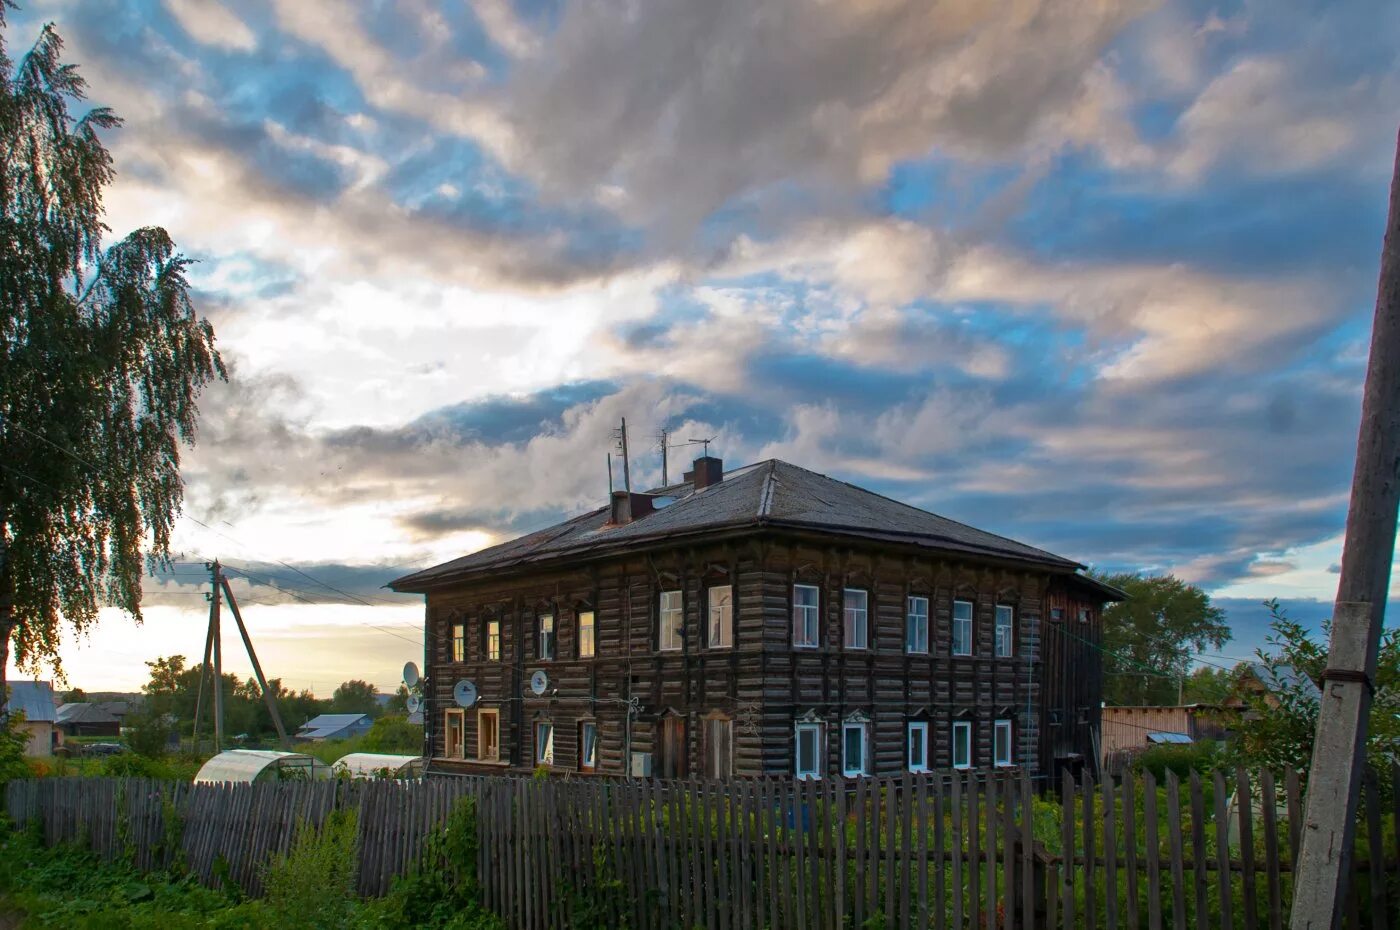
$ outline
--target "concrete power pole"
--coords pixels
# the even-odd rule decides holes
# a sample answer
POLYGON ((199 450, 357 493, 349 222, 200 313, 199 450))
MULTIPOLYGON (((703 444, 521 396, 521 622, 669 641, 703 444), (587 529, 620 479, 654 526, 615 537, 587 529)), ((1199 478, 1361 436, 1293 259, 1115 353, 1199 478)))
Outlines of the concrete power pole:
POLYGON ((1398 144, 1384 240, 1356 460, 1328 656, 1309 778, 1291 921, 1291 930, 1338 930, 1342 925, 1377 657, 1396 539, 1397 505, 1400 501, 1400 140, 1398 144))

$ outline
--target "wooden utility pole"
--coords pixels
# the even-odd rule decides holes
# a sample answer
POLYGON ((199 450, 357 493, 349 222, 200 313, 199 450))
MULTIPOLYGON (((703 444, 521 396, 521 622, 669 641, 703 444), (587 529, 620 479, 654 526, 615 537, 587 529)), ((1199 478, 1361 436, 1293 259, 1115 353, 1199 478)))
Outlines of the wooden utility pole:
POLYGON ((1399 139, 1381 262, 1356 461, 1328 655, 1309 777, 1291 920, 1292 930, 1337 930, 1342 926, 1377 657, 1396 539, 1397 506, 1400 502, 1400 143, 1399 139))
POLYGON ((625 418, 621 418, 620 437, 620 444, 623 463, 624 489, 629 492, 631 491, 630 480, 630 460, 628 450, 627 428, 625 418))
POLYGON ((213 646, 213 697, 215 753, 222 752, 224 743, 223 736, 223 707, 220 618, 222 597, 221 588, 222 577, 220 564, 216 559, 211 566, 211 579, 212 593, 210 623, 210 634, 213 646))
POLYGON ((234 595, 218 561, 209 564, 211 583, 209 624, 192 732, 197 753, 205 682, 212 679, 215 753, 222 751, 224 742, 223 733, 222 656, 220 628, 222 600, 226 598, 252 665, 256 679, 283 748, 290 749, 291 744, 282 720, 275 696, 271 693, 234 595))

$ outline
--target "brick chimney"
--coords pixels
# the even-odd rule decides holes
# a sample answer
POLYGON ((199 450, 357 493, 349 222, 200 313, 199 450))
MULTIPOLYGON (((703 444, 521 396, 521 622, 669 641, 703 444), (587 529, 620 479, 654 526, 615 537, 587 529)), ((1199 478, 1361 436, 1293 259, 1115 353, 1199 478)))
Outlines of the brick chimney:
POLYGON ((698 458, 694 462, 690 475, 695 491, 720 483, 723 479, 723 461, 719 458, 706 455, 698 458))
POLYGON ((623 490, 618 490, 613 492, 610 503, 610 518, 609 523, 615 525, 624 525, 653 512, 655 508, 651 497, 644 494, 634 493, 623 490))

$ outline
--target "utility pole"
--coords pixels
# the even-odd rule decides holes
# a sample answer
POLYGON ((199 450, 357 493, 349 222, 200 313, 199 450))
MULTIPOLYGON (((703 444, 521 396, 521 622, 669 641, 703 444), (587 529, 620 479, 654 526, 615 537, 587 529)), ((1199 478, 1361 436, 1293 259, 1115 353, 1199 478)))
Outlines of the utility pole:
POLYGON ((220 613, 222 597, 221 588, 222 576, 220 563, 216 560, 210 565, 212 593, 210 623, 210 635, 213 647, 213 697, 215 754, 222 752, 224 743, 223 736, 223 725, 224 721, 223 708, 221 653, 220 613))
POLYGON ((1309 778, 1290 927, 1294 930, 1338 930, 1342 926, 1377 658, 1396 537, 1397 505, 1400 501, 1400 143, 1399 139, 1381 262, 1357 452, 1330 642, 1309 778))
POLYGON ((219 562, 216 560, 208 564, 211 576, 210 611, 204 656, 192 732, 195 751, 199 751, 199 728, 201 719, 205 682, 213 680, 213 721, 215 753, 221 752, 224 744, 224 725, 222 683, 221 610, 222 602, 226 598, 252 665, 259 687, 282 746, 287 749, 292 748, 276 702, 276 697, 271 693, 234 595, 219 562))

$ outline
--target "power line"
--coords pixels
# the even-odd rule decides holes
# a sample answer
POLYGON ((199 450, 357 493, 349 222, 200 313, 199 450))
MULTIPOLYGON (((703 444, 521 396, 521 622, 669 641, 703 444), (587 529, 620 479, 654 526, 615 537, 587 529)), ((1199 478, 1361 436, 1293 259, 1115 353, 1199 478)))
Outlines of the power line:
MULTIPOLYGON (((270 579, 250 573, 235 566, 223 565, 226 570, 242 575, 252 580, 262 580, 265 585, 305 603, 315 606, 320 606, 316 603, 276 583, 270 579)), ((360 624, 422 647, 426 646, 422 641, 410 638, 392 630, 363 620, 355 620, 360 624)))

